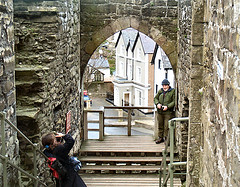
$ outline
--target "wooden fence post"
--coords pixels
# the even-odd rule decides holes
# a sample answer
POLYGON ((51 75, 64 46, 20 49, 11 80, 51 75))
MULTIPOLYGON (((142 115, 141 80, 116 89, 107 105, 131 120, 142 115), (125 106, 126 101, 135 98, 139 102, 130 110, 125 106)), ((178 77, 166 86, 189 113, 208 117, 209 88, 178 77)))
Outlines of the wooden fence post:
POLYGON ((88 112, 84 111, 84 140, 87 140, 88 138, 88 121, 87 116, 88 112))
POLYGON ((132 118, 131 117, 132 109, 128 109, 128 136, 131 136, 131 124, 132 118))
POLYGON ((158 127, 157 114, 159 112, 155 111, 154 112, 154 119, 155 117, 154 124, 154 138, 156 141, 159 137, 158 136, 158 127))
POLYGON ((104 132, 104 111, 105 110, 99 112, 99 140, 103 141, 101 140, 103 140, 104 132))

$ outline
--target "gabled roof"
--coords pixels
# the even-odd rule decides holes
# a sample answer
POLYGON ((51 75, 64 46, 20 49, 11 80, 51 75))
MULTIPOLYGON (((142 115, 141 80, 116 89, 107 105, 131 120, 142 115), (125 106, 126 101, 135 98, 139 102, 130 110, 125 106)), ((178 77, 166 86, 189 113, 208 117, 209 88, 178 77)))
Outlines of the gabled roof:
POLYGON ((121 37, 123 38, 123 40, 126 50, 130 47, 131 50, 133 51, 135 47, 138 40, 139 38, 142 44, 143 48, 145 54, 154 53, 155 45, 156 43, 150 38, 144 34, 132 28, 127 28, 127 29, 120 31, 115 47, 117 47, 118 44, 121 37))
POLYGON ((119 41, 122 36, 123 40, 126 50, 129 44, 131 48, 133 47, 134 43, 135 40, 137 35, 138 31, 132 28, 127 28, 127 29, 120 31, 115 47, 117 47, 119 41))
POLYGON ((96 68, 109 68, 109 65, 108 60, 102 57, 103 58, 95 59, 91 59, 88 61, 88 65, 89 65, 96 68))
POLYGON ((157 54, 158 49, 158 47, 160 51, 161 49, 161 54, 163 54, 162 56, 163 64, 163 68, 166 69, 172 69, 171 63, 170 62, 167 56, 161 47, 160 48, 156 43, 153 55, 151 62, 151 64, 154 64, 155 63, 155 59, 157 54))
POLYGON ((151 38, 140 32, 139 32, 141 40, 143 47, 144 50, 146 54, 151 53, 155 52, 154 51, 155 45, 156 44, 151 38))
POLYGON ((155 46, 152 58, 151 63, 152 64, 156 63, 155 62, 155 60, 158 48, 159 47, 157 43, 156 42, 155 46))
POLYGON ((154 53, 154 51, 156 43, 150 38, 144 34, 140 32, 138 32, 138 34, 134 43, 132 50, 134 50, 135 47, 138 40, 139 38, 140 40, 141 44, 142 42, 143 49, 145 54, 154 53))
POLYGON ((163 68, 166 69, 172 69, 171 63, 170 62, 167 56, 165 55, 161 58, 163 58, 163 68))

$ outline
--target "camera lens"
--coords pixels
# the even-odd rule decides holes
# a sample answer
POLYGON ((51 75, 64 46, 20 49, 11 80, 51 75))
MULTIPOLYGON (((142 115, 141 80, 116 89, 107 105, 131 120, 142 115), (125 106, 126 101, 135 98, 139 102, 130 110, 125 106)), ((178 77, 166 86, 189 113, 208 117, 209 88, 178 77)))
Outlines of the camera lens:
POLYGON ((57 142, 62 142, 62 137, 58 137, 56 138, 57 142))

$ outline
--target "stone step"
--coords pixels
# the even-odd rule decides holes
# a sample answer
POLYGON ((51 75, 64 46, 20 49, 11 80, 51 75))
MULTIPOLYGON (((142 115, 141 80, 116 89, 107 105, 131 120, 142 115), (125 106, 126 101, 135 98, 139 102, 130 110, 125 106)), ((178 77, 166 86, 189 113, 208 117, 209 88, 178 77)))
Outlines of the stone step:
POLYGON ((23 65, 19 65, 15 67, 15 78, 17 83, 19 84, 21 82, 38 82, 44 78, 45 71, 46 73, 49 69, 48 67, 44 66, 39 66, 23 65))
POLYGON ((145 128, 150 130, 154 130, 154 120, 135 120, 135 127, 140 127, 145 128))
POLYGON ((15 68, 15 77, 16 81, 15 81, 17 97, 17 106, 26 107, 35 106, 40 107, 42 103, 44 98, 46 98, 46 94, 43 89, 46 83, 45 75, 48 68, 43 66, 20 65, 19 65, 15 68))

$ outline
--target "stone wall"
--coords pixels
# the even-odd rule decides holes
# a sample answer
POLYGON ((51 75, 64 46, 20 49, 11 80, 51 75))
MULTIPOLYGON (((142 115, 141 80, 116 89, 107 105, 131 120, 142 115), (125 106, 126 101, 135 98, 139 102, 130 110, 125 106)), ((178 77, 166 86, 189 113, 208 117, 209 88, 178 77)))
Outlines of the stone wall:
MULTIPOLYGON (((178 28, 178 65, 176 79, 177 98, 176 113, 176 117, 189 117, 189 111, 190 89, 190 82, 191 77, 187 75, 191 74, 190 73, 191 61, 191 41, 192 33, 191 35, 192 23, 192 13, 191 0, 184 0, 179 3, 178 28)), ((180 123, 177 123, 176 128, 176 137, 177 141, 176 143, 179 153, 180 161, 187 161, 187 155, 188 133, 188 122, 184 122, 180 123)), ((186 167, 182 167, 183 170, 186 170, 186 167)), ((184 181, 184 176, 183 179, 184 181)))
MULTIPOLYGON (((76 140, 75 145, 73 149, 73 153, 77 153, 80 147, 82 135, 80 119, 81 102, 80 87, 80 35, 79 2, 76 0, 62 1, 37 1, 25 3, 17 0, 14 5, 15 41, 16 57, 16 79, 17 101, 17 122, 18 126, 27 136, 32 141, 41 147, 40 141, 43 134, 52 131, 61 132, 65 133, 66 117, 67 113, 71 110, 71 134, 76 140)), ((27 161, 32 157, 31 150, 28 145, 21 140, 21 157, 22 165, 29 171, 32 167, 32 162, 27 161)), ((46 168, 45 161, 41 158, 40 167, 46 168)))
MULTIPOLYGON (((0 44, 0 112, 5 112, 7 119, 16 124, 16 120, 15 111, 16 111, 15 88, 14 82, 15 78, 14 69, 15 65, 14 42, 13 14, 13 0, 0 0, 0 37, 1 35, 0 44)), ((5 131, 6 141, 2 142, 2 136, 0 133, 0 151, 3 143, 5 143, 7 150, 6 154, 11 161, 16 164, 19 163, 19 152, 17 134, 9 125, 5 125, 5 131)), ((14 186, 17 182, 17 175, 16 170, 8 166, 8 184, 14 186)), ((0 162, 0 186, 3 186, 2 181, 2 165, 0 162)))
MULTIPOLYGON (((240 75, 239 71, 240 63, 239 57, 240 53, 239 26, 240 3, 236 0, 217 1, 189 0, 176 1, 172 0, 137 1, 117 0, 80 0, 54 0, 50 1, 36 0, 16 0, 14 8, 15 38, 16 43, 14 52, 13 19, 13 0, 2 0, 0 4, 1 33, 0 48, 0 111, 5 111, 10 120, 18 125, 31 140, 40 146, 40 138, 43 133, 50 131, 64 131, 67 112, 71 110, 72 135, 78 140, 73 152, 77 153, 81 140, 81 100, 80 87, 83 83, 82 76, 86 65, 92 53, 103 41, 116 32, 125 28, 132 27, 149 36, 162 48, 168 56, 176 74, 177 104, 177 116, 189 116, 190 120, 188 124, 179 124, 177 130, 177 144, 180 151, 180 160, 188 160, 187 170, 188 174, 186 186, 240 186, 239 164, 240 160, 239 148, 240 140, 239 130, 240 126, 239 118, 240 114, 240 75), (14 81, 15 55, 16 57, 16 83, 14 81), (80 16, 81 12, 81 47, 80 44, 80 16), (177 15, 179 11, 178 22, 177 28, 177 15), (15 113, 17 107, 17 120, 15 113), (15 99, 17 95, 17 105, 15 99), (188 138, 188 147, 186 142, 188 138)), ((17 135, 7 127, 7 139, 6 144, 10 146, 7 153, 14 162, 18 162, 18 142, 17 135)), ((30 169, 32 163, 28 161, 31 156, 29 146, 21 140, 21 160, 26 169, 30 169)), ((10 179, 15 180, 16 174, 9 168, 10 179)), ((43 159, 39 159, 39 165, 46 166, 43 159)))
POLYGON ((240 175, 239 171, 240 165, 240 136, 239 132, 240 124, 240 91, 240 59, 240 42, 239 38, 240 32, 240 2, 236 0, 232 1, 228 0, 224 1, 213 1, 207 0, 204 6, 205 10, 204 20, 205 24, 204 35, 204 62, 202 98, 202 116, 203 132, 202 137, 203 141, 201 149, 201 156, 200 185, 209 184, 212 186, 240 186, 240 175))
POLYGON ((239 62, 239 13, 240 3, 236 1, 201 1, 182 1, 179 5, 179 47, 178 51, 179 55, 178 72, 177 76, 178 82, 178 86, 179 116, 188 114, 184 112, 185 104, 189 105, 188 113, 190 120, 188 126, 187 173, 188 171, 186 186, 239 186, 240 176, 238 171, 240 158, 239 152, 239 113, 240 109, 239 100, 239 62))
POLYGON ((81 70, 81 74, 83 74, 89 59, 97 47, 105 40, 118 31, 131 27, 145 34, 153 39, 158 45, 162 47, 165 52, 168 56, 170 60, 174 70, 176 69, 177 59, 176 43, 177 37, 177 1, 169 0, 158 0, 150 1, 142 0, 138 1, 132 0, 99 0, 95 1, 89 0, 81 0, 81 70))

